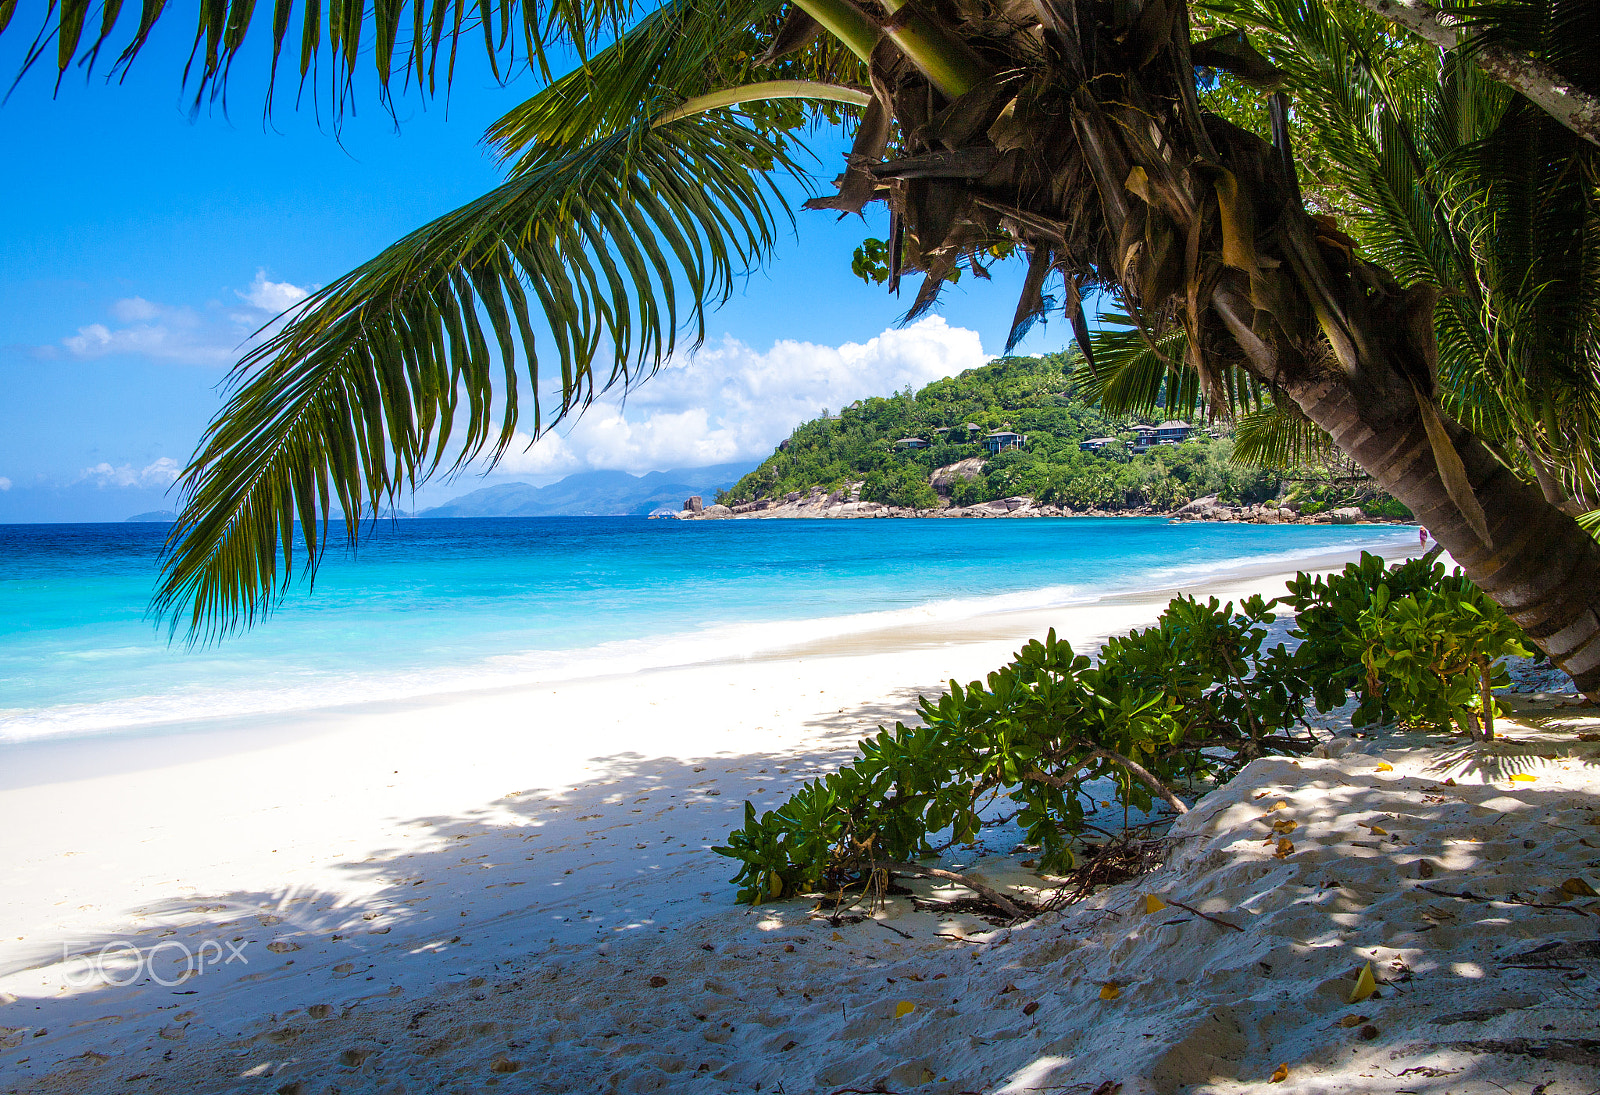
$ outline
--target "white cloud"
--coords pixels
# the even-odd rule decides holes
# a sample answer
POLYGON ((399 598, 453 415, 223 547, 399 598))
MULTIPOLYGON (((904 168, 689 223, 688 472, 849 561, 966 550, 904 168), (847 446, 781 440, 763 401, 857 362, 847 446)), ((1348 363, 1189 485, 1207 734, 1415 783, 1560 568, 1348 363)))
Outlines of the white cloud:
POLYGON ((10 491, 13 482, 8 478, 4 477, 0 477, 0 492, 10 491))
POLYGON ((270 282, 264 270, 258 270, 249 289, 233 293, 246 307, 213 302, 202 309, 164 304, 136 296, 117 300, 108 308, 113 323, 97 322, 80 327, 75 334, 62 338, 58 347, 42 347, 39 352, 46 357, 58 356, 63 349, 68 356, 86 360, 124 353, 173 363, 228 367, 253 345, 276 330, 277 315, 306 299, 310 291, 288 282, 270 282))
POLYGON ((112 307, 112 314, 118 319, 124 322, 137 322, 157 319, 162 311, 158 306, 140 297, 134 297, 116 301, 112 307))
POLYGON ((861 397, 887 395, 908 385, 916 387, 986 362, 977 332, 951 326, 935 315, 902 330, 888 330, 863 344, 849 343, 834 347, 783 339, 763 353, 729 337, 689 359, 673 362, 625 397, 603 396, 569 429, 544 437, 525 451, 527 436, 520 436, 498 470, 529 477, 556 477, 581 470, 605 468, 634 472, 764 458, 798 424, 818 415, 824 407, 836 411, 861 397))
POLYGON ((99 487, 141 488, 166 488, 176 480, 181 470, 181 465, 173 458, 161 457, 141 468, 135 468, 130 464, 115 466, 105 462, 83 469, 77 478, 76 482, 89 482, 99 487))
POLYGON ((265 269, 258 269, 250 289, 236 294, 256 309, 276 314, 284 312, 309 297, 309 290, 287 282, 272 282, 267 279, 265 269))

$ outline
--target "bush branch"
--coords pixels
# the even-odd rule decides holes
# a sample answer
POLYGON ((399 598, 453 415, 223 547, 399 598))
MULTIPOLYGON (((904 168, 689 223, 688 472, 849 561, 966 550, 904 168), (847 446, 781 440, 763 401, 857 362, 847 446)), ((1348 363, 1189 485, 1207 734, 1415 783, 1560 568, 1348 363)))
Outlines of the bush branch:
POLYGON ((976 879, 956 872, 904 862, 883 862, 874 865, 917 877, 929 877, 952 881, 974 891, 1014 919, 1026 919, 1030 914, 1002 894, 976 879))
POLYGON ((1157 777, 1136 761, 1113 751, 1094 746, 1090 752, 1094 756, 1117 764, 1143 783, 1178 813, 1185 814, 1189 812, 1187 805, 1157 777))

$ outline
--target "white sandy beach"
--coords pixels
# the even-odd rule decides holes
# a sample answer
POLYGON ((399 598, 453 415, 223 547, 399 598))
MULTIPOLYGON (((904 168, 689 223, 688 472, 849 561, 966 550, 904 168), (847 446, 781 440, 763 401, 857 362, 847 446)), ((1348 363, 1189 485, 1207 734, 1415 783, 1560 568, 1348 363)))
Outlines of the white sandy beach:
MULTIPOLYGON (((1159 871, 1021 928, 996 933, 971 915, 935 916, 897 897, 877 917, 835 927, 813 918, 809 901, 733 907, 732 862, 709 851, 739 821, 745 799, 772 806, 803 780, 847 761, 861 735, 911 714, 918 694, 982 676, 1051 625, 1081 647, 1154 618, 1166 594, 848 636, 754 658, 522 689, 250 720, 188 732, 18 747, 0 793, 0 1089, 22 1091, 476 1091, 496 1084, 515 1091, 1105 1091, 1236 1090, 1290 1066, 1277 1091, 1590 1091, 1600 1067, 1595 910, 1547 895, 1571 876, 1600 885, 1599 745, 1577 743, 1571 726, 1523 727, 1486 757, 1419 739, 1387 742, 1388 754, 1259 761, 1180 822, 1178 853, 1159 871), (1260 838, 1262 812, 1280 800, 1299 824, 1296 855, 1278 861, 1260 838), (1388 984, 1357 1010, 1343 1006, 1344 974, 1369 959, 1388 984), (1132 910, 1145 892, 1166 894, 1243 928, 1132 910), (1551 941, 1567 948, 1509 967, 1502 959, 1551 941), (1408 878, 1423 855, 1438 864, 1431 882, 1408 878)), ((1234 577, 1210 591, 1223 598, 1281 592, 1283 575, 1234 577)), ((996 855, 976 870, 998 884, 1041 885, 1012 861, 996 855)))

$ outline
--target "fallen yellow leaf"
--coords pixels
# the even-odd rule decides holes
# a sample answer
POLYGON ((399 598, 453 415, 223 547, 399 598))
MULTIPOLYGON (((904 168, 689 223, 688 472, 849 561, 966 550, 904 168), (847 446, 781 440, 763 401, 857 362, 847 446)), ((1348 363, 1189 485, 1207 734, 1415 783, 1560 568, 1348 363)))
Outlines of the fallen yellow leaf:
POLYGON ((1515 782, 1531 782, 1536 781, 1537 777, 1535 775, 1523 773, 1515 773, 1509 778, 1515 782))
POLYGON ((1377 825, 1371 825, 1370 830, 1373 834, 1383 836, 1388 835, 1388 831, 1377 825))
POLYGON ((1113 1000, 1120 996, 1121 990, 1119 986, 1114 983, 1107 983, 1101 986, 1099 995, 1100 999, 1104 1001, 1113 1000))
POLYGON ((843 937, 839 932, 834 932, 831 937, 832 941, 843 941, 843 937))
POLYGON ((1169 906, 1158 897, 1152 894, 1145 895, 1145 905, 1144 912, 1147 914, 1152 914, 1165 909, 1169 906))
POLYGON ((1394 770, 1392 765, 1386 762, 1380 762, 1377 766, 1376 770, 1381 772, 1394 770))
POLYGON ((1280 838, 1273 857, 1282 859, 1293 853, 1294 849, 1294 844, 1286 838, 1280 838))
POLYGON ((915 1004, 909 1001, 900 1001, 895 1005, 894 1014, 894 1018, 898 1019, 910 1014, 915 1010, 915 1004))
POLYGON ((1580 877, 1573 877, 1562 882, 1561 889, 1567 894, 1579 897, 1596 897, 1600 895, 1586 880, 1580 877))
POLYGON ((1279 1065, 1270 1078, 1270 1082, 1277 1083, 1285 1081, 1289 1076, 1289 1069, 1286 1063, 1279 1065))
POLYGON ((1340 1026, 1344 1028, 1352 1028, 1360 1025, 1368 1021, 1368 1017, 1364 1015, 1348 1015, 1343 1017, 1338 1021, 1340 1026))
POLYGON ((1364 966, 1358 976, 1355 986, 1347 998, 1347 1003, 1356 1004, 1375 994, 1377 986, 1372 966, 1369 960, 1364 966))
POLYGON ((1280 800, 1272 805, 1269 809, 1269 812, 1278 810, 1287 809, 1290 804, 1286 801, 1280 800))
POLYGON ((1272 827, 1275 833, 1284 834, 1294 831, 1298 826, 1298 822, 1291 819, 1286 819, 1275 822, 1272 827))

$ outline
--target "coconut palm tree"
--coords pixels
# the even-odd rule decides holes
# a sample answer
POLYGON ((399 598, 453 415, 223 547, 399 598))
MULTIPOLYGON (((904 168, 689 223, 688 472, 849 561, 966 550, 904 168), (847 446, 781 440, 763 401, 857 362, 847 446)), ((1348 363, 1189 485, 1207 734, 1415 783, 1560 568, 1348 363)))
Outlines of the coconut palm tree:
MULTIPOLYGON (((380 81, 400 70, 426 84, 469 28, 498 57, 515 49, 546 71, 563 43, 583 60, 506 116, 490 131, 509 168, 503 186, 430 224, 316 294, 285 329, 239 364, 235 390, 190 463, 157 606, 203 631, 251 621, 288 582, 299 529, 314 560, 318 525, 337 503, 353 535, 360 517, 440 467, 503 450, 521 411, 515 393, 539 368, 531 315, 542 311, 562 381, 558 406, 531 409, 535 431, 586 402, 600 386, 639 380, 673 351, 680 320, 694 330, 737 269, 768 250, 781 197, 770 180, 789 170, 806 124, 831 112, 854 132, 837 192, 806 205, 852 213, 880 200, 890 209, 889 282, 921 274, 909 315, 930 309, 951 277, 1005 256, 1028 264, 1017 324, 1061 303, 1086 345, 1081 299, 1089 289, 1112 293, 1144 327, 1179 326, 1202 390, 1217 397, 1236 368, 1293 404, 1426 524, 1472 575, 1589 694, 1600 697, 1600 546, 1437 402, 1436 288, 1409 284, 1363 256, 1333 218, 1308 212, 1301 197, 1285 100, 1274 97, 1271 141, 1199 107, 1197 63, 1270 85, 1278 72, 1235 34, 1192 46, 1188 8, 1171 0, 727 0, 669 0, 641 17, 626 0, 560 0, 537 7, 501 0, 330 4, 301 0, 301 73, 320 55, 348 74, 370 39, 380 81)), ((222 80, 256 13, 253 0, 200 6, 201 88, 222 80)), ((53 25, 59 61, 79 55, 90 0, 67 0, 53 25)), ((294 0, 275 0, 272 19, 275 58, 294 20, 294 0)), ((115 31, 121 3, 103 0, 94 51, 115 31)), ((165 3, 145 0, 129 60, 165 3)))

